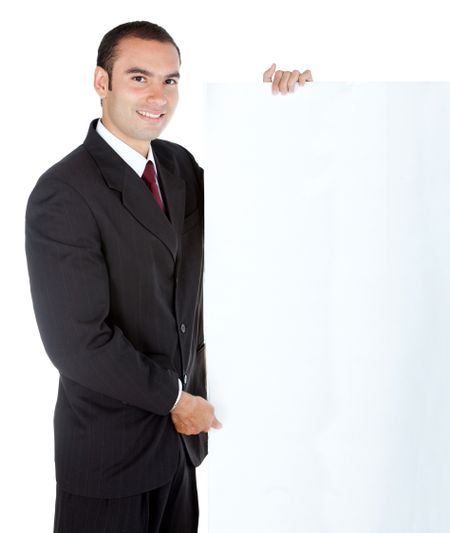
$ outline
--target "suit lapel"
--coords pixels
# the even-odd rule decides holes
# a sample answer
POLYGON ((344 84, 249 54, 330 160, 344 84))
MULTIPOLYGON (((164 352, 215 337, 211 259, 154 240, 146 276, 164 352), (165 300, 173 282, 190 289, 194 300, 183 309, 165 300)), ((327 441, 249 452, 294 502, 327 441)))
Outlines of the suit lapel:
POLYGON ((168 216, 177 235, 181 235, 185 213, 185 182, 177 173, 175 168, 174 159, 165 147, 163 141, 157 140, 152 141, 152 148, 155 159, 159 183, 162 189, 165 201, 166 208, 168 211, 168 216))
POLYGON ((92 121, 84 145, 95 161, 107 185, 111 188, 120 192, 124 207, 149 231, 161 240, 167 246, 175 261, 178 253, 179 239, 184 218, 185 192, 185 186, 184 181, 174 173, 174 161, 160 143, 152 143, 158 174, 158 179, 162 189, 168 216, 162 212, 144 181, 134 171, 97 133, 95 129, 96 121, 92 121))

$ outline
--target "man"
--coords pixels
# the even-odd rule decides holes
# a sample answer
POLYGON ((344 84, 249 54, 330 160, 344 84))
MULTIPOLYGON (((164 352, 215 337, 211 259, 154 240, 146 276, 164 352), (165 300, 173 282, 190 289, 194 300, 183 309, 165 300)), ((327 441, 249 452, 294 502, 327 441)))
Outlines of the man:
MULTIPOLYGON (((42 339, 49 357, 61 373, 54 417, 56 482, 55 533, 197 532, 198 514, 195 470, 207 453, 207 430, 222 427, 206 397, 205 347, 203 333, 202 283, 203 265, 203 172, 186 148, 157 138, 176 110, 181 52, 166 30, 147 21, 119 25, 104 36, 99 48, 93 85, 102 102, 102 119, 92 121, 84 143, 46 172, 37 183, 29 198, 26 216, 26 248, 33 304, 42 339)), ((286 92, 310 79, 310 72, 276 72, 274 64, 264 75, 264 81, 273 81, 273 92, 286 92)))

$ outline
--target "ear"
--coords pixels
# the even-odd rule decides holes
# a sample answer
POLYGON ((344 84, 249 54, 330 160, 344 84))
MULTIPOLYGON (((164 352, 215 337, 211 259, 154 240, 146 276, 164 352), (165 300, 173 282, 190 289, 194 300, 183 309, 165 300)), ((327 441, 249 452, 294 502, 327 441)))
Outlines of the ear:
POLYGON ((107 95, 108 91, 109 76, 105 69, 101 67, 97 66, 95 70, 94 77, 94 87, 98 95, 103 98, 107 95))

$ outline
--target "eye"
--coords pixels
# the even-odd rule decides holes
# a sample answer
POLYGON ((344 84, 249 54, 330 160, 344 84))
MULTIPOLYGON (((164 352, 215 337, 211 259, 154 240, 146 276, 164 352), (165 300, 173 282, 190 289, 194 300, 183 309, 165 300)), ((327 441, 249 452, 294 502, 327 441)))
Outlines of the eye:
POLYGON ((141 75, 136 75, 138 76, 133 76, 133 78, 131 78, 139 83, 143 83, 141 82, 145 81, 145 77, 141 75))
POLYGON ((171 85, 175 85, 179 82, 175 79, 167 79, 166 82, 167 84, 171 85))

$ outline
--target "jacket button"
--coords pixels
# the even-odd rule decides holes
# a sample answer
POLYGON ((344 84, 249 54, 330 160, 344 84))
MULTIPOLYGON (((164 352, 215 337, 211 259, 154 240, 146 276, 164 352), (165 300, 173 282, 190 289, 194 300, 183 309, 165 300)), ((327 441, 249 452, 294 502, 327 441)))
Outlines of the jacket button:
POLYGON ((180 327, 181 332, 184 333, 186 332, 186 326, 183 322, 180 327))
POLYGON ((187 374, 184 374, 183 378, 183 382, 185 386, 187 383, 188 378, 187 374))

